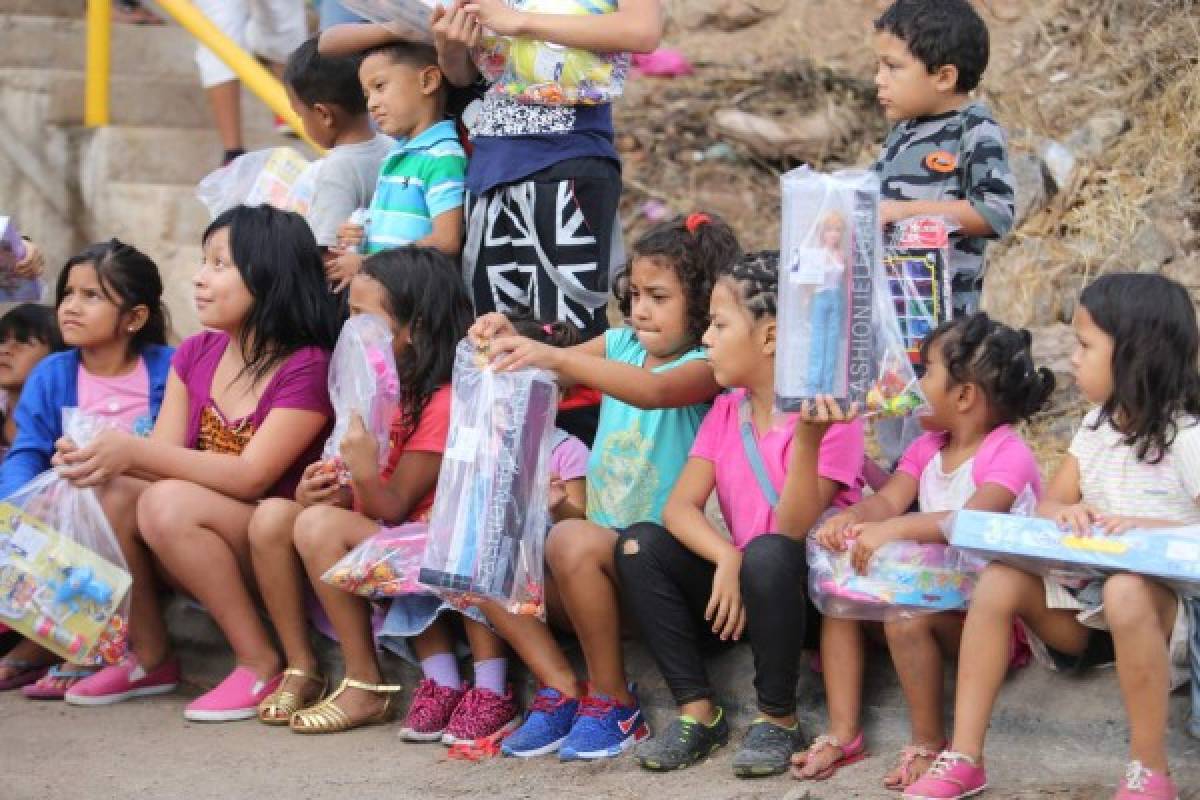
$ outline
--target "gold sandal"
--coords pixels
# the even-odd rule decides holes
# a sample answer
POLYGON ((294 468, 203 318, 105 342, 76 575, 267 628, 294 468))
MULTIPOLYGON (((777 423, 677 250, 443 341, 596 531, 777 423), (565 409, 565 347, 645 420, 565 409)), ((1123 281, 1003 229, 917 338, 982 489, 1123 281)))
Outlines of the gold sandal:
MULTIPOLYGON (((275 726, 285 726, 289 724, 292 715, 306 706, 300 694, 293 690, 280 688, 271 694, 261 702, 257 709, 258 719, 265 724, 275 726)), ((300 678, 307 682, 321 685, 314 700, 308 702, 308 705, 314 705, 323 696, 327 688, 327 681, 324 677, 294 668, 289 668, 283 671, 284 679, 282 683, 286 683, 288 677, 300 678)))
POLYGON ((397 685, 370 684, 345 677, 335 691, 321 702, 309 708, 297 712, 292 715, 289 724, 292 731, 298 733, 333 733, 346 731, 367 725, 382 724, 390 721, 394 711, 394 698, 403 688, 397 685), (386 695, 384 706, 380 711, 361 720, 351 720, 344 710, 335 704, 335 700, 349 687, 373 693, 386 695))

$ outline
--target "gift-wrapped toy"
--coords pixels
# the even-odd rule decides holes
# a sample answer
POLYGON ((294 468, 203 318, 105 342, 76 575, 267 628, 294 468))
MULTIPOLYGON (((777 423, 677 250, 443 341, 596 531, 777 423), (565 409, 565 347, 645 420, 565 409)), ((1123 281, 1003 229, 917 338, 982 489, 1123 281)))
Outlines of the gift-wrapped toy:
MULTIPOLYGON (((76 488, 51 469, 33 479, 0 503, 0 621, 68 660, 78 664, 114 663, 124 654, 129 607, 127 596, 131 581, 120 547, 93 490, 76 488)), ((65 435, 83 447, 102 425, 72 409, 63 409, 65 435)))
POLYGON ((514 612, 544 615, 543 588, 543 549, 549 521, 550 456, 557 405, 557 387, 550 373, 536 369, 497 372, 488 365, 486 356, 464 339, 457 349, 453 375, 451 421, 429 525, 429 535, 419 579, 421 583, 438 593, 452 597, 470 595, 497 599, 514 612))
POLYGON ((867 574, 859 575, 850 562, 853 540, 845 552, 831 552, 811 537, 808 542, 809 581, 810 597, 821 613, 832 617, 871 620, 884 620, 906 614, 961 610, 967 607, 980 563, 966 566, 946 544, 903 541, 888 542, 879 548, 870 561, 867 574))
POLYGON ((23 278, 15 273, 16 264, 26 257, 27 251, 23 240, 12 218, 7 216, 0 216, 0 302, 8 302, 12 303, 40 301, 44 293, 44 284, 39 278, 23 278))
MULTIPOLYGON (((591 105, 609 103, 622 93, 630 64, 628 53, 597 53, 533 39, 500 36, 485 30, 481 45, 474 50, 473 57, 481 73, 492 85, 491 91, 502 93, 522 103, 542 105, 591 105)), ((581 15, 610 13, 616 10, 616 0, 509 0, 510 5, 524 12, 535 13, 581 15)))
POLYGON ((208 209, 212 218, 237 205, 255 206, 265 204, 281 209, 306 214, 311 204, 316 175, 320 162, 310 162, 294 149, 289 147, 275 147, 245 153, 201 179, 196 189, 196 196, 208 209))
POLYGON ((393 337, 387 321, 375 315, 359 314, 349 318, 343 326, 331 358, 328 380, 330 398, 335 414, 335 425, 323 451, 322 460, 337 470, 340 482, 346 484, 350 479, 339 456, 339 448, 354 415, 358 415, 376 441, 380 468, 386 463, 389 449, 391 425, 399 397, 399 383, 393 349, 393 337))
POLYGON ((912 217, 895 223, 885 254, 884 263, 891 297, 906 351, 912 363, 918 363, 920 346, 928 334, 950 318, 952 306, 948 268, 950 224, 943 217, 912 217))
POLYGON ((417 581, 427 539, 427 526, 422 523, 410 523, 396 527, 383 528, 377 534, 363 542, 341 559, 322 576, 323 581, 345 591, 375 599, 386 598, 427 591, 417 581))
POLYGON ((1119 535, 1109 535, 1097 530, 1085 536, 1060 528, 1053 520, 974 511, 960 511, 953 516, 948 525, 950 543, 957 549, 989 560, 1000 561, 1035 573, 1070 581, 1119 572, 1132 572, 1188 585, 1191 591, 1200 593, 1200 525, 1169 528, 1134 529, 1119 535))
POLYGON ((868 414, 903 415, 920 409, 924 402, 902 338, 883 269, 881 231, 879 223, 879 182, 870 171, 844 171, 826 175, 802 166, 782 176, 782 226, 778 320, 779 334, 775 380, 776 402, 781 411, 798 411, 804 402, 821 395, 830 395, 846 405, 857 404, 868 414))

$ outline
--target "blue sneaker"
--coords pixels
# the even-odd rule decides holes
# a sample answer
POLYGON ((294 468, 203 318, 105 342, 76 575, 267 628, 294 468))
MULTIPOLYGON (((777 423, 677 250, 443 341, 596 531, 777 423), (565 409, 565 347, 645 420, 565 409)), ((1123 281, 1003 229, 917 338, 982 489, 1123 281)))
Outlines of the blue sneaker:
POLYGON ((601 695, 590 695, 583 698, 577 717, 559 751, 561 761, 582 760, 592 760, 615 757, 650 735, 637 701, 632 706, 621 706, 608 697, 601 695))
POLYGON ((503 741, 501 750, 504 755, 525 758, 545 755, 558 751, 572 729, 580 703, 577 699, 564 696, 556 690, 546 687, 537 692, 523 724, 503 741))

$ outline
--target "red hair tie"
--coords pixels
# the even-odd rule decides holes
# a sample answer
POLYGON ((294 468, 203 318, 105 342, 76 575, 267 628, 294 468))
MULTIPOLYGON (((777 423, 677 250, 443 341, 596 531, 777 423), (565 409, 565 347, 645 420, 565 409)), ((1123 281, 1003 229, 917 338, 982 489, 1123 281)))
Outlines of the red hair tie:
POLYGON ((685 226, 690 234, 695 235, 698 228, 706 224, 710 224, 712 221, 711 217, 705 213, 699 212, 690 214, 685 221, 685 226))

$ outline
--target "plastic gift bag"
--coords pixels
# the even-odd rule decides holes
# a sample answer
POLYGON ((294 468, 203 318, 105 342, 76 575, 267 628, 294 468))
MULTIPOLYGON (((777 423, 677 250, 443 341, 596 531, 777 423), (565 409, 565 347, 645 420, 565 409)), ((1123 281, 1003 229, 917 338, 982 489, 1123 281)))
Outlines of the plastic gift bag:
MULTIPOLYGON (((423 0, 340 0, 346 9, 369 21, 382 25, 395 34, 408 40, 433 42, 430 23, 431 14, 436 3, 423 0)), ((448 8, 449 3, 442 3, 448 8)))
POLYGON ((393 337, 387 321, 375 315, 360 314, 351 317, 344 323, 331 358, 328 380, 330 399, 335 412, 334 428, 323 450, 322 460, 338 470, 339 480, 344 484, 348 483, 349 475, 341 461, 340 446, 354 414, 358 415, 377 442, 380 469, 385 465, 389 453, 391 425, 399 399, 399 381, 394 358, 393 337))
POLYGON ((322 576, 322 581, 345 591, 375 599, 387 598, 428 591, 418 583, 418 575, 425 548, 428 528, 424 523, 411 523, 395 527, 383 528, 379 533, 363 542, 340 560, 322 576))
POLYGON ((461 603, 462 595, 484 596, 504 603, 510 611, 544 616, 544 542, 549 523, 550 458, 557 405, 557 387, 550 373, 538 370, 496 372, 487 365, 486 357, 465 339, 456 351, 449 437, 443 459, 429 526, 429 537, 420 572, 420 583, 461 603))
MULTIPOLYGON (((114 663, 124 654, 129 611, 128 590, 132 582, 117 541, 93 490, 73 487, 53 469, 38 476, 0 503, 0 621, 68 660, 78 664, 114 663)), ((64 433, 82 447, 105 425, 71 408, 63 410, 64 433)))
POLYGON ((906 351, 912 364, 918 363, 920 346, 926 336, 952 316, 951 277, 949 273, 949 234, 957 227, 943 218, 934 216, 903 219, 895 224, 884 257, 884 262, 890 294, 906 351))
POLYGON ((237 205, 253 206, 267 204, 280 209, 306 214, 311 204, 319 161, 311 163, 291 147, 275 147, 246 153, 205 176, 197 185, 196 196, 208 209, 212 218, 237 205))
POLYGON ((7 216, 0 216, 0 302, 8 302, 12 303, 40 301, 44 293, 44 282, 37 278, 24 278, 15 273, 16 264, 26 257, 27 252, 24 241, 21 237, 13 219, 7 216))
MULTIPOLYGON (((532 39, 500 36, 486 30, 482 42, 472 55, 480 72, 492 85, 492 91, 504 94, 522 103, 545 105, 591 105, 608 103, 622 94, 631 61, 628 53, 597 53, 532 39)), ((554 14, 582 15, 612 13, 618 6, 613 0, 509 0, 510 5, 524 12, 554 14)))
POLYGON ((980 567, 984 562, 966 564, 947 544, 904 541, 888 542, 879 548, 872 558, 866 575, 859 575, 851 564, 852 540, 845 552, 832 552, 810 537, 808 541, 809 584, 811 600, 822 614, 833 617, 880 621, 907 614, 962 610, 966 608, 980 567))
POLYGON ((778 315, 779 337, 775 378, 776 404, 782 412, 798 411, 804 402, 820 395, 831 395, 846 405, 858 403, 867 415, 901 415, 917 411, 925 404, 902 340, 883 267, 878 178, 870 171, 845 171, 824 175, 804 166, 782 176, 782 229, 778 315))

